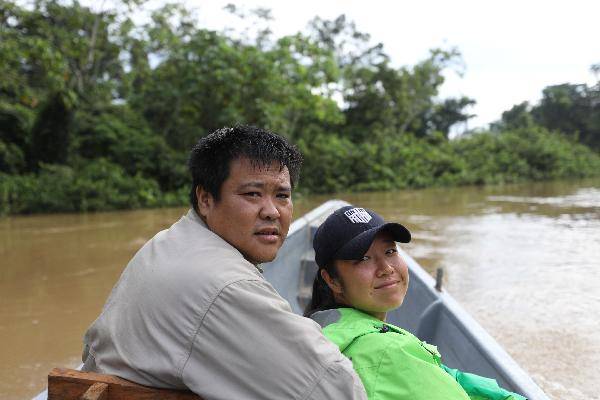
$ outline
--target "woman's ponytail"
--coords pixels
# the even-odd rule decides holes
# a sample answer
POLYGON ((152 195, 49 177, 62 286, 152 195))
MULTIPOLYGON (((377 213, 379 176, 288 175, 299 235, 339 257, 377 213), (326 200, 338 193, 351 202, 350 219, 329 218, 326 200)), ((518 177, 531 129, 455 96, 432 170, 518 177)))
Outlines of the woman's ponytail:
MULTIPOLYGON (((314 280, 311 300, 304 310, 304 316, 309 317, 315 312, 328 309, 335 308, 339 306, 335 299, 334 294, 321 275, 321 268, 317 272, 314 280)), ((333 279, 338 279, 337 271, 334 265, 328 265, 324 268, 333 279)))

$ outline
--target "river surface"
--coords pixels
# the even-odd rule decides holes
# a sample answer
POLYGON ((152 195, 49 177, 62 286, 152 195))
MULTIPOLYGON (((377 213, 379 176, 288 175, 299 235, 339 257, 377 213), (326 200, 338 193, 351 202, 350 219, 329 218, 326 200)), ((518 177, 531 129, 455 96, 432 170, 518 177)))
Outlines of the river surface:
MULTIPOLYGON (((295 200, 295 217, 333 197, 376 210, 389 219, 404 223, 413 233, 413 242, 403 247, 430 273, 440 266, 445 269, 445 287, 512 356, 553 399, 600 399, 600 226, 600 179, 582 181, 541 183, 495 187, 471 187, 392 192, 303 197, 295 200)), ((29 398, 44 388, 47 371, 56 366, 76 367, 80 362, 82 335, 99 313, 108 294, 131 256, 151 237, 177 220, 187 210, 180 208, 91 214, 20 216, 0 219, 0 399, 8 400, 29 398)))

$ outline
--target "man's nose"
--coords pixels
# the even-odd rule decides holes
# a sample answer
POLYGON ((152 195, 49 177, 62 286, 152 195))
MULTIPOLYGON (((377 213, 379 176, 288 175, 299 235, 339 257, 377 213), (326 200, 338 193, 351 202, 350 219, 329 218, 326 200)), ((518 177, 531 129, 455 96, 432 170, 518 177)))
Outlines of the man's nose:
POLYGON ((262 219, 273 220, 280 218, 280 213, 273 199, 268 196, 264 198, 260 212, 260 216, 262 219))

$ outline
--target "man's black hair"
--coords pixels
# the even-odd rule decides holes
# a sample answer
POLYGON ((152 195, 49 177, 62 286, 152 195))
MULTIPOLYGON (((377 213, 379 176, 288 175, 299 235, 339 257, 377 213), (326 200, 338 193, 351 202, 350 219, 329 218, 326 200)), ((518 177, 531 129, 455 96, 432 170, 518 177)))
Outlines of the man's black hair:
POLYGON ((269 165, 273 162, 279 162, 281 171, 286 166, 290 175, 290 182, 293 188, 297 184, 302 163, 302 156, 296 147, 290 143, 284 138, 270 131, 252 126, 239 125, 231 128, 227 127, 219 129, 200 139, 191 151, 188 163, 193 181, 190 193, 190 201, 193 208, 197 210, 197 204, 196 187, 199 186, 212 195, 215 200, 219 202, 222 184, 229 176, 231 161, 241 158, 246 158, 260 165, 269 165))

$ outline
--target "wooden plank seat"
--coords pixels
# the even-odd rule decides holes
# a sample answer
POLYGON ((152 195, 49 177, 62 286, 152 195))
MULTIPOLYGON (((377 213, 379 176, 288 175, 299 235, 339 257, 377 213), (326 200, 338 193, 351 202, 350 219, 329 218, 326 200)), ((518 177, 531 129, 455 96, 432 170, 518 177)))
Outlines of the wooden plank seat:
POLYGON ((203 400, 199 396, 189 391, 172 390, 147 387, 115 376, 62 368, 55 368, 48 374, 48 400, 203 400))

